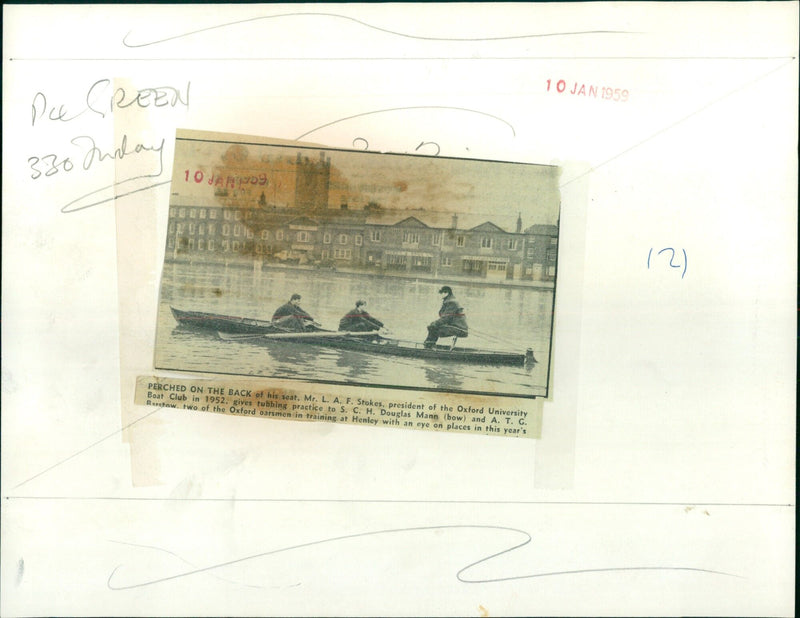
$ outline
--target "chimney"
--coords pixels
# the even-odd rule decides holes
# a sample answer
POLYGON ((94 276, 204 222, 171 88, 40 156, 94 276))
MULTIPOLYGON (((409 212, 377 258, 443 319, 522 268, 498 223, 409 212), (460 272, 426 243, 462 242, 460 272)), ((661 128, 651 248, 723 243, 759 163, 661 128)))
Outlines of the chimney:
POLYGON ((516 233, 521 233, 522 228, 522 224, 521 213, 519 213, 518 218, 516 224, 516 233))
POLYGON ((458 216, 457 214, 453 214, 452 216, 452 220, 451 225, 452 229, 457 229, 458 220, 458 216))

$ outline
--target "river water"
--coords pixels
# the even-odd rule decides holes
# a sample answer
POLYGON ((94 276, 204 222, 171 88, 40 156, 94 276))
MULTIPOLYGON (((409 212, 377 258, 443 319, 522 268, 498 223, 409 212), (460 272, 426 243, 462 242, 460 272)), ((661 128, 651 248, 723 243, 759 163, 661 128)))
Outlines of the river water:
POLYGON ((155 365, 157 369, 253 376, 265 376, 319 382, 525 396, 546 395, 553 296, 552 290, 396 278, 293 269, 253 269, 222 265, 166 263, 163 272, 157 327, 155 365), (339 319, 353 307, 358 298, 367 300, 367 310, 385 324, 393 337, 421 342, 426 337, 426 325, 437 318, 441 301, 437 291, 443 282, 449 284, 466 312, 470 336, 457 342, 461 346, 519 352, 532 348, 538 362, 532 367, 507 367, 458 364, 454 362, 400 358, 281 342, 223 341, 214 334, 178 328, 169 307, 269 320, 274 310, 296 292, 302 295, 301 306, 326 328, 337 329, 339 319))

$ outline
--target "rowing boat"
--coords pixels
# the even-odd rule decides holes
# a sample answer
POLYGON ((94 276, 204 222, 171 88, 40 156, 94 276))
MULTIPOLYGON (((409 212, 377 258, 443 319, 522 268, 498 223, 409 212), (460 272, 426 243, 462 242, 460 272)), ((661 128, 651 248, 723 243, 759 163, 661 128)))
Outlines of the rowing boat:
MULTIPOLYGON (((216 332, 235 334, 274 334, 286 332, 269 321, 194 311, 186 311, 171 307, 172 314, 180 326, 216 332)), ((323 330, 312 325, 311 330, 323 330)))
POLYGON ((517 366, 536 363, 533 352, 530 348, 523 352, 512 352, 461 347, 438 344, 429 348, 417 342, 385 337, 373 332, 368 333, 342 332, 321 329, 297 333, 281 331, 268 321, 181 310, 171 308, 176 319, 182 326, 216 332, 220 339, 264 345, 275 345, 284 343, 311 345, 374 354, 412 358, 449 361, 474 364, 517 366))

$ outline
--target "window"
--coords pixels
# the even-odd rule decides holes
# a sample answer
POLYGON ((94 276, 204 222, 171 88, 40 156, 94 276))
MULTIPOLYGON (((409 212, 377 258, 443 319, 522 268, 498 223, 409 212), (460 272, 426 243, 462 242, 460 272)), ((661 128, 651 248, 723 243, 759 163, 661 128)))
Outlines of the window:
POLYGON ((373 242, 380 242, 381 240, 381 230, 375 229, 374 229, 370 231, 370 240, 373 242))
POLYGON ((196 209, 192 208, 189 211, 189 217, 193 219, 196 218, 197 214, 196 209))
POLYGON ((305 231, 298 231, 296 237, 297 241, 300 242, 305 243, 309 242, 310 238, 310 236, 309 232, 305 231))
POLYGON ((508 239, 506 242, 506 249, 509 250, 516 250, 517 246, 517 240, 515 239, 508 239))
POLYGON ((225 239, 222 243, 222 247, 223 251, 228 252, 230 249, 230 241, 226 240, 225 239))
POLYGON ((213 209, 209 211, 209 218, 212 219, 216 219, 217 217, 217 210, 215 209, 213 209))
POLYGON ((331 234, 326 232, 323 236, 323 243, 328 244, 332 243, 331 242, 331 234))
POLYGON ((170 208, 169 211, 169 216, 172 218, 177 216, 177 209, 175 208, 170 208))
POLYGON ((248 239, 252 239, 254 236, 253 230, 251 228, 247 228, 245 232, 246 236, 248 239))
POLYGON ((234 251, 238 252, 240 248, 240 243, 237 241, 233 241, 233 247, 232 245, 233 251, 234 251))
POLYGON ((175 243, 173 236, 168 239, 168 248, 173 249, 174 249, 175 243))
POLYGON ((236 221, 242 220, 241 219, 241 212, 237 210, 236 212, 235 210, 234 217, 236 221))
POLYGON ((555 266, 549 266, 548 269, 548 275, 552 277, 554 277, 556 273, 556 269, 555 266))
POLYGON ((224 219, 226 220, 230 220, 231 218, 231 211, 226 209, 224 212, 224 219))
POLYGON ((234 227, 234 236, 238 237, 239 236, 240 236, 241 231, 241 227, 239 224, 235 224, 234 227))
POLYGON ((406 266, 406 256, 402 255, 388 254, 386 260, 386 264, 389 269, 401 270, 405 270, 406 266))
POLYGON ((330 258, 330 251, 327 249, 325 249, 321 251, 321 258, 322 260, 326 260, 330 258))
POLYGON ((222 232, 223 236, 229 236, 230 232, 230 225, 228 224, 224 224, 222 228, 222 232))
POLYGON ((351 249, 347 248, 334 248, 334 259, 350 259, 352 254, 351 249))
POLYGON ((190 238, 188 242, 189 249, 193 250, 195 247, 195 240, 194 238, 190 238))
POLYGON ((441 245, 442 237, 442 236, 441 232, 437 232, 433 234, 432 239, 432 245, 438 246, 441 245))
POLYGON ((547 251, 547 260, 550 262, 555 262, 557 257, 557 251, 554 249, 552 249, 547 251))
POLYGON ((452 266, 452 261, 450 257, 446 256, 442 256, 441 259, 441 265, 447 267, 452 266))
POLYGON ((188 228, 189 234, 194 234, 195 232, 195 227, 196 227, 194 223, 190 223, 189 225, 188 223, 188 228))
POLYGON ((358 233, 355 237, 355 245, 358 246, 362 246, 363 242, 363 236, 359 234, 358 233))
POLYGON ((490 237, 482 237, 481 240, 481 248, 491 248, 492 246, 492 238, 490 237))
POLYGON ((205 246, 205 242, 204 239, 199 239, 197 245, 198 250, 204 250, 205 246))
POLYGON ((214 241, 210 239, 209 239, 207 245, 208 252, 214 250, 214 241))
POLYGON ((535 247, 531 246, 529 246, 527 250, 527 257, 531 258, 534 257, 535 253, 535 247))
POLYGON ((550 245, 553 246, 557 245, 558 240, 557 237, 551 237, 550 241, 550 245))
POLYGON ((432 258, 429 256, 412 256, 410 264, 411 270, 416 271, 421 271, 428 272, 431 270, 432 258))
POLYGON ((181 218, 185 218, 186 214, 186 209, 184 208, 180 208, 179 211, 179 217, 181 218))
POLYGON ((169 224, 168 228, 168 232, 171 234, 175 232, 175 223, 173 222, 169 224))
POLYGON ((420 239, 420 236, 418 232, 403 232, 403 243, 418 244, 420 239))
POLYGON ((488 271, 506 271, 506 263, 497 261, 490 261, 488 264, 488 271))
POLYGON ((283 230, 277 230, 275 234, 276 240, 282 241, 284 238, 284 234, 283 230))
POLYGON ((205 233, 205 224, 199 224, 198 229, 198 234, 200 235, 204 235, 205 233))
POLYGON ((215 234, 216 226, 215 224, 209 224, 207 230, 208 228, 208 235, 213 235, 215 234))
POLYGON ((207 213, 206 209, 201 209, 199 212, 199 218, 204 219, 206 219, 206 215, 207 213))
POLYGON ((465 237, 462 235, 460 235, 456 237, 456 245, 459 247, 463 247, 465 244, 465 237))
POLYGON ((177 234, 179 235, 183 234, 184 230, 184 224, 180 223, 178 223, 177 226, 177 234))
POLYGON ((269 234, 268 230, 263 230, 261 233, 261 239, 264 240, 268 240, 269 238, 269 234))
POLYGON ((346 244, 348 241, 348 236, 345 234, 339 234, 337 239, 339 244, 346 244))

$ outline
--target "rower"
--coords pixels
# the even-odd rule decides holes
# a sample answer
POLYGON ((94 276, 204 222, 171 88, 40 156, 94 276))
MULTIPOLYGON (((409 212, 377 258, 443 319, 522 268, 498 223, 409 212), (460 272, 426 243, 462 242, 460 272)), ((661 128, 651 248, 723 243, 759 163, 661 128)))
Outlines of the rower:
POLYGON ((377 331, 384 327, 382 322, 369 314, 365 309, 366 301, 362 300, 357 300, 355 304, 355 308, 351 310, 340 320, 338 330, 349 332, 366 332, 377 331))
POLYGON ((464 311, 455 298, 452 289, 448 286, 442 286, 439 290, 442 300, 442 305, 439 311, 439 319, 428 325, 428 334, 424 342, 425 348, 434 348, 439 337, 454 337, 450 349, 454 348, 458 337, 468 337, 468 328, 464 311))
POLYGON ((301 298, 300 294, 294 293, 288 302, 278 308, 272 316, 272 321, 273 325, 282 330, 292 332, 301 332, 307 330, 313 330, 315 326, 314 318, 300 307, 299 302, 301 298))

